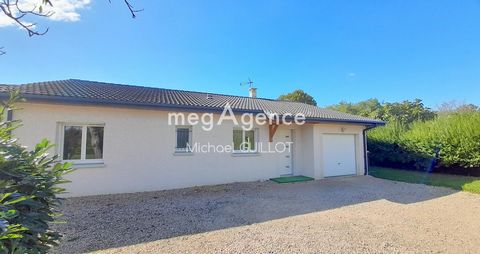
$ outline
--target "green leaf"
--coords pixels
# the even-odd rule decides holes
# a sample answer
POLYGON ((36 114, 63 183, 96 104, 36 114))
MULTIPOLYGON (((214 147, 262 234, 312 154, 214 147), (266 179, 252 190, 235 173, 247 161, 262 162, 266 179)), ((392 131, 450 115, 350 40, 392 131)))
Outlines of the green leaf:
POLYGON ((10 205, 18 203, 29 199, 30 197, 27 196, 24 196, 11 200, 4 202, 4 205, 10 205))

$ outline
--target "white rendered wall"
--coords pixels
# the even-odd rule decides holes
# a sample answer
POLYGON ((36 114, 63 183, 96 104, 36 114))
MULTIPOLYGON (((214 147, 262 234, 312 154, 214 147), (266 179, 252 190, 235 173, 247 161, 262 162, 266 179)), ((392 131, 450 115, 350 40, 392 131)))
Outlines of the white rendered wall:
MULTIPOLYGON (((46 138, 55 143, 58 139, 57 127, 59 123, 79 123, 104 124, 104 165, 96 168, 79 168, 67 177, 71 182, 66 186, 70 196, 77 196, 147 191, 236 182, 263 180, 279 176, 275 153, 263 153, 252 155, 233 155, 229 153, 195 153, 191 155, 178 155, 174 154, 175 140, 175 126, 167 124, 167 116, 168 112, 154 109, 137 109, 122 107, 118 108, 102 106, 70 105, 35 103, 21 103, 22 110, 14 112, 14 119, 21 119, 24 126, 14 131, 22 145, 32 147, 42 138, 46 138)), ((363 126, 330 124, 310 124, 302 126, 280 126, 279 128, 293 129, 294 136, 293 173, 322 179, 322 162, 321 149, 322 133, 352 133, 356 135, 357 173, 363 175, 363 146, 361 134, 363 126)), ((230 121, 226 121, 223 125, 214 127, 213 131, 205 131, 199 126, 193 126, 192 141, 207 144, 226 145, 232 143, 232 131, 235 125, 230 121)), ((266 146, 268 142, 268 126, 258 126, 259 141, 266 146)))

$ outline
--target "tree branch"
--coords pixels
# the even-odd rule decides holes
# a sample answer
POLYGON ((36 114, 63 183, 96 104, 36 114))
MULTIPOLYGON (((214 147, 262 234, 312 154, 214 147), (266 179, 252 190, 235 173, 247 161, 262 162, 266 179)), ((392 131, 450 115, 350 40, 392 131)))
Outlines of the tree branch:
POLYGON ((125 3, 131 13, 132 17, 132 18, 136 18, 136 13, 143 11, 145 9, 136 9, 132 6, 128 0, 124 0, 125 3))
MULTIPOLYGON (((41 32, 35 29, 37 23, 30 23, 23 20, 23 18, 27 16, 48 17, 53 16, 54 12, 43 13, 43 6, 53 6, 50 0, 38 0, 41 1, 39 6, 35 5, 33 7, 31 10, 26 10, 22 9, 19 5, 19 0, 0 0, 0 9, 7 17, 11 19, 22 28, 27 31, 28 35, 31 37, 35 35, 43 35, 48 32, 49 28, 48 28, 41 32)), ((129 0, 124 0, 124 2, 131 14, 132 18, 136 18, 136 13, 143 11, 143 9, 135 9, 129 0)), ((111 3, 111 0, 108 1, 111 3)))
MULTIPOLYGON (((136 13, 143 11, 145 9, 135 9, 132 4, 131 4, 129 0, 124 0, 125 5, 126 5, 130 12, 132 16, 132 18, 136 18, 136 13)), ((107 0, 110 2, 111 4, 111 0, 107 0)))
MULTIPOLYGON (((45 34, 50 30, 47 27, 44 31, 40 31, 36 29, 36 23, 30 23, 24 20, 25 17, 30 16, 44 17, 47 18, 52 16, 55 12, 50 11, 46 13, 43 13, 43 6, 53 6, 51 0, 37 0, 40 2, 39 6, 35 5, 29 10, 22 9, 19 5, 19 0, 0 0, 0 10, 5 16, 9 18, 28 33, 29 37, 36 36, 40 36, 45 34)), ((143 11, 145 9, 135 9, 129 0, 124 0, 124 2, 131 14, 132 18, 136 18, 136 13, 143 11)), ((0 47, 0 55, 4 55, 6 53, 3 47, 0 47)), ((111 0, 107 0, 110 2, 111 4, 111 0)))
POLYGON ((10 1, 12 0, 0 0, 0 8, 3 13, 17 24, 22 28, 27 31, 28 35, 31 37, 35 35, 43 35, 48 32, 48 28, 41 32, 35 29, 37 23, 29 23, 23 20, 24 17, 28 15, 32 16, 45 17, 50 17, 54 12, 42 13, 42 5, 51 4, 49 0, 42 0, 42 4, 38 9, 36 4, 31 10, 26 10, 22 9, 19 5, 18 0, 10 1))

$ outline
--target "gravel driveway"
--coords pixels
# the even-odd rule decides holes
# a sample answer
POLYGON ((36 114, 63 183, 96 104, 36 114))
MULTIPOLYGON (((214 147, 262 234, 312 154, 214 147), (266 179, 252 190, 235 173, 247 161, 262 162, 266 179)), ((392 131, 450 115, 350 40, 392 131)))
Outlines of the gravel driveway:
POLYGON ((75 198, 66 201, 63 210, 68 224, 57 225, 57 229, 65 234, 62 245, 55 251, 59 253, 75 253, 93 251, 105 253, 343 253, 403 253, 407 252, 416 253, 446 252, 451 253, 477 253, 480 245, 480 195, 454 191, 444 188, 395 182, 365 176, 334 178, 302 183, 280 184, 269 182, 241 183, 167 191, 75 198))

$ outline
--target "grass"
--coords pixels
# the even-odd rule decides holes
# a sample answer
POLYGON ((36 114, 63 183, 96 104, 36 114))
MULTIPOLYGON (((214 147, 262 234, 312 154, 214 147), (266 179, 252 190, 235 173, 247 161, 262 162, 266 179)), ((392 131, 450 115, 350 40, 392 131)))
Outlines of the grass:
POLYGON ((315 180, 313 178, 300 175, 301 176, 293 176, 283 177, 273 178, 269 179, 277 183, 284 183, 299 182, 315 180))
POLYGON ((369 170, 370 175, 379 178, 410 183, 415 183, 452 188, 452 189, 470 192, 480 194, 480 177, 476 177, 453 175, 442 174, 421 172, 404 170, 388 168, 378 167, 371 167, 369 170))

